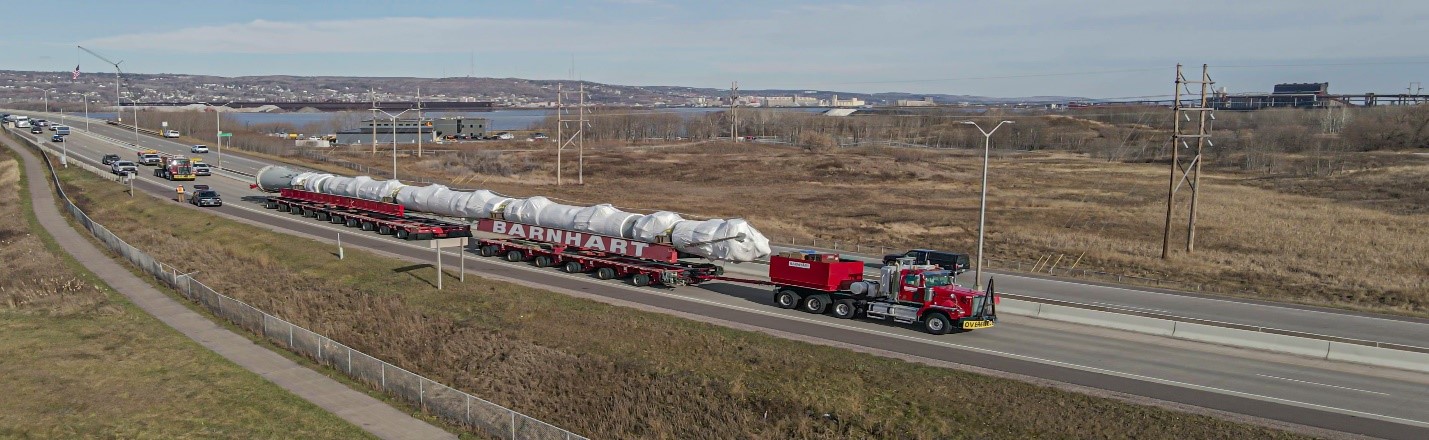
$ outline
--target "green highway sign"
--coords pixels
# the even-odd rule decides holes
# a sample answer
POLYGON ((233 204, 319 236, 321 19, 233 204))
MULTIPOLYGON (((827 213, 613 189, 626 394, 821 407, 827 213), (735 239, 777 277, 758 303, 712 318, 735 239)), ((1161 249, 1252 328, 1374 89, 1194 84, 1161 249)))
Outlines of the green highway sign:
POLYGON ((223 132, 218 135, 221 137, 232 137, 233 135, 233 133, 229 132, 223 132))

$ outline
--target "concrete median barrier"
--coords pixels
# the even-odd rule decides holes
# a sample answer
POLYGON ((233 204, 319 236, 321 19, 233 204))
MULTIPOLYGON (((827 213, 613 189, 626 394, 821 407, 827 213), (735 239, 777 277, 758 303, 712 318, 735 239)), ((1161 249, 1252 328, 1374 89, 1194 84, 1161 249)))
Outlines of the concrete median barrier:
POLYGON ((1184 322, 1177 322, 1173 337, 1212 343, 1287 353, 1320 358, 1325 358, 1329 350, 1329 341, 1268 333, 1216 326, 1184 322))
POLYGON ((1043 304, 1036 302, 1006 298, 1004 297, 997 305, 997 314, 1004 314, 1030 316, 1037 317, 1043 304))
POLYGON ((1168 336, 1173 334, 1176 322, 1169 320, 1066 306, 1049 304, 1041 304, 1038 316, 1047 319, 1077 323, 1156 335, 1168 336))
POLYGON ((1333 360, 1383 366, 1425 372, 1429 372, 1429 353, 1423 353, 1330 341, 1329 344, 1328 359, 1333 360))

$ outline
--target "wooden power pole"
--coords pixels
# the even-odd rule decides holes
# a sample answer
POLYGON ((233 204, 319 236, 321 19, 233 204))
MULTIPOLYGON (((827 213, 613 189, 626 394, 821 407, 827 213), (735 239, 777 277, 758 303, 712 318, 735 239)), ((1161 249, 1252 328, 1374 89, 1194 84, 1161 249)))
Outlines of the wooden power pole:
POLYGON ((1210 141, 1211 123, 1214 119, 1213 110, 1208 99, 1208 92, 1214 83, 1208 73, 1208 66, 1203 63, 1201 79, 1195 81, 1187 80, 1182 71, 1182 65, 1178 64, 1176 68, 1175 90, 1173 101, 1174 122, 1171 140, 1171 170, 1169 178, 1166 217, 1163 235, 1162 259, 1170 258, 1171 230, 1176 204, 1175 197, 1183 182, 1189 186, 1190 194, 1186 249, 1188 253, 1194 252, 1195 246, 1197 213, 1203 149, 1206 145, 1214 146, 1210 141), (1200 84, 1199 101, 1190 106, 1183 102, 1182 95, 1194 95, 1186 85, 1200 84), (1195 149, 1189 160, 1182 164, 1181 149, 1191 149, 1187 139, 1195 139, 1195 149), (1195 132, 1184 132, 1191 128, 1194 112, 1195 132))

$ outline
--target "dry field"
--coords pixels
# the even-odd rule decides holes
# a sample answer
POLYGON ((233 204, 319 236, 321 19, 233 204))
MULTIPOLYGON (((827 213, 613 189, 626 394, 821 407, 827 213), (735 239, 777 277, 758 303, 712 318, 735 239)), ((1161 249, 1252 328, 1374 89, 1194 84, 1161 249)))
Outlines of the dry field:
POLYGON ((368 438, 367 433, 214 354, 141 311, 60 253, 56 244, 40 234, 23 194, 17 162, 8 155, 0 155, 0 262, 0 367, 0 438, 368 438))
POLYGON ((1294 434, 1204 416, 1144 406, 1015 381, 938 368, 726 328, 473 277, 463 284, 449 278, 442 293, 431 288, 435 269, 349 249, 344 260, 335 260, 329 247, 146 198, 119 197, 123 188, 79 171, 63 171, 71 193, 92 216, 129 242, 146 243, 151 250, 187 248, 183 255, 155 253, 159 260, 190 262, 179 270, 203 269, 200 280, 222 292, 420 374, 594 438, 837 438, 1140 438, 1151 439, 1238 438, 1300 438, 1294 434), (792 377, 792 371, 823 378, 821 387, 792 377), (153 219, 187 218, 163 228, 148 228, 153 219), (207 246, 190 247, 201 236, 207 246))
MULTIPOLYGON (((1160 260, 1168 165, 1109 162, 1065 152, 995 153, 990 169, 987 251, 993 266, 1060 255, 1086 269, 1199 284, 1209 292, 1392 313, 1429 316, 1429 215, 1429 157, 1398 153, 1361 153, 1352 159, 1352 169, 1325 177, 1273 177, 1207 168, 1200 203, 1197 253, 1184 253, 1184 234, 1173 237, 1173 259, 1160 260)), ((975 247, 981 158, 976 151, 863 148, 820 153, 782 146, 711 144, 661 148, 609 147, 588 149, 585 186, 554 186, 554 152, 471 153, 407 160, 402 174, 490 189, 516 196, 544 195, 574 203, 611 203, 633 210, 671 210, 708 216, 744 217, 777 241, 835 241, 899 247, 931 247, 967 251, 975 247)), ((344 154, 345 159, 381 166, 386 159, 344 154)), ((1175 226, 1184 229, 1187 210, 1179 203, 1175 226)), ((568 153, 565 172, 568 179, 576 173, 568 153)))

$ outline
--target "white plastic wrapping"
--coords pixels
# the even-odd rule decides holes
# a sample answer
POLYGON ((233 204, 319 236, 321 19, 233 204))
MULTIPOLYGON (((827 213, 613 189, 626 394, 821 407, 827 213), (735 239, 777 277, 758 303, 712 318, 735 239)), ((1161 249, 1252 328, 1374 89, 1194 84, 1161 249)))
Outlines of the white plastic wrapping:
POLYGON ((625 238, 633 238, 634 223, 643 216, 637 214, 621 211, 609 204, 600 204, 579 209, 575 214, 573 229, 579 231, 625 238))
POLYGON ((669 235, 672 229, 675 224, 684 220, 680 215, 672 212, 665 211, 661 211, 645 215, 636 220, 632 229, 633 234, 629 238, 649 242, 656 242, 660 237, 669 235))
POLYGON ((752 261, 769 255, 771 251, 768 239, 753 228, 743 219, 713 219, 701 221, 688 220, 679 222, 674 225, 671 234, 672 243, 681 251, 702 256, 716 260, 739 261, 752 261))
POLYGON ((412 211, 466 218, 488 218, 497 214, 509 221, 571 230, 649 242, 669 242, 683 252, 717 260, 737 262, 751 261, 768 256, 771 252, 768 239, 742 219, 685 220, 677 213, 662 211, 644 215, 622 211, 609 204, 582 207, 554 203, 540 196, 523 199, 508 198, 487 190, 455 191, 442 185, 408 186, 396 180, 375 180, 367 176, 347 177, 315 172, 295 172, 283 167, 269 166, 259 171, 255 181, 263 191, 276 192, 283 188, 298 188, 310 191, 380 201, 388 198, 412 211))

